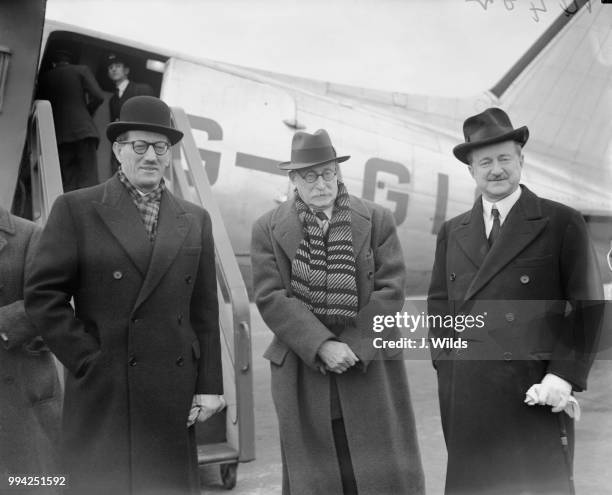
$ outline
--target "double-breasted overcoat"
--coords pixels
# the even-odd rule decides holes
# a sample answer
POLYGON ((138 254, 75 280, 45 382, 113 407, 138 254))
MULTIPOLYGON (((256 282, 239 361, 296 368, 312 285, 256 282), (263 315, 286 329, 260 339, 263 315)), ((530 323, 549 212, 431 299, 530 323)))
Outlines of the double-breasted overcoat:
MULTIPOLYGON (((25 475, 59 475, 56 450, 59 439, 61 408, 61 398, 57 370, 50 352, 37 335, 37 330, 30 322, 24 310, 23 291, 25 274, 31 265, 40 230, 34 223, 12 215, 0 207, 0 433, 0 473, 3 487, 8 483, 8 476, 25 475)), ((55 488, 33 487, 18 493, 37 493, 44 494, 57 493, 55 488)))
POLYGON ((154 243, 150 242, 139 214, 126 188, 114 176, 102 185, 65 194, 56 200, 42 235, 37 257, 26 290, 26 308, 50 347, 67 369, 63 430, 63 457, 73 493, 160 494, 197 493, 197 472, 193 428, 187 429, 186 423, 194 394, 222 394, 217 291, 211 221, 206 211, 165 191, 161 197, 157 235, 154 243), (74 299, 74 312, 69 304, 71 295, 74 299))
MULTIPOLYGON (((377 314, 393 314, 401 310, 404 300, 405 269, 400 245, 391 213, 378 205, 350 195, 352 240, 356 260, 359 309, 356 325, 348 327, 337 337, 316 318, 301 301, 291 294, 291 264, 303 236, 303 229, 293 200, 289 200, 259 219, 254 225, 251 250, 256 304, 264 320, 275 335, 264 356, 271 361, 272 393, 279 423, 283 466, 283 494, 341 494, 342 486, 332 431, 329 376, 322 376, 317 369, 317 351, 324 341, 336 338, 348 344, 360 359, 360 364, 335 377, 343 419, 358 490, 361 495, 419 494, 424 492, 424 482, 407 377, 398 349, 382 351, 373 347, 373 337, 381 336, 372 332, 372 317, 377 314)), ((400 336, 395 327, 382 336, 391 339, 400 336)))
POLYGON ((432 356, 438 375, 440 407, 448 457, 445 493, 464 494, 569 493, 569 468, 573 444, 573 421, 565 413, 553 414, 549 406, 528 406, 524 402, 526 392, 532 385, 540 382, 546 373, 553 373, 570 382, 577 391, 584 390, 599 329, 601 286, 598 269, 584 220, 578 212, 564 205, 538 197, 523 185, 521 196, 509 213, 498 238, 489 250, 485 234, 482 201, 478 197, 472 210, 446 222, 439 233, 428 303, 430 314, 481 317, 485 324, 458 332, 451 328, 430 328, 431 337, 462 338, 467 344, 466 348, 432 348, 432 356), (568 431, 569 445, 565 454, 560 439, 562 427, 568 431))

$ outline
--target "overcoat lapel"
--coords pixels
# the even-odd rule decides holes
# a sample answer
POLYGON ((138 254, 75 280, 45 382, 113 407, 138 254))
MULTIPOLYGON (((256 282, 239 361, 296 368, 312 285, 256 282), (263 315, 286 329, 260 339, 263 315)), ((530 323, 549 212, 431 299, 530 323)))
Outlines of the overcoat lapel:
MULTIPOLYGON (((272 220, 272 227, 273 235, 287 256, 289 260, 293 260, 303 236, 303 228, 298 216, 295 205, 295 201, 291 200, 284 203, 280 206, 272 220)), ((371 230, 371 221, 369 213, 363 202, 354 196, 350 196, 351 210, 351 226, 354 252, 356 258, 362 248, 371 230)))
POLYGON ((110 231, 126 252, 143 277, 146 273, 151 253, 151 245, 139 213, 128 192, 115 175, 107 182, 101 203, 94 203, 94 207, 110 231))
POLYGON ((352 196, 350 197, 351 209, 351 221, 352 239, 355 257, 357 259, 361 250, 362 250, 366 241, 370 235, 372 227, 371 217, 369 211, 362 201, 358 198, 352 196))
POLYGON ((509 213, 507 218, 502 227, 498 238, 483 262, 467 290, 464 299, 469 300, 522 251, 538 237, 548 223, 548 218, 542 218, 539 199, 524 186, 521 196, 509 213))
POLYGON ((11 235, 15 234, 15 227, 13 221, 12 221, 8 212, 2 208, 0 208, 0 253, 4 248, 8 242, 4 235, 1 232, 4 232, 11 235))
POLYGON ((476 268, 480 268, 488 252, 488 245, 484 227, 482 202, 480 196, 475 203, 473 209, 466 217, 456 231, 456 235, 457 241, 460 247, 476 268))
POLYGON ((156 237, 147 273, 134 307, 134 311, 143 303, 159 283, 161 279, 177 256, 179 250, 183 244, 191 226, 190 216, 178 205, 168 191, 164 191, 162 195, 159 213, 156 237))
POLYGON ((293 260, 303 236, 303 232, 302 225, 299 219, 294 200, 290 200, 283 203, 276 212, 272 222, 272 231, 273 235, 287 256, 289 260, 293 260))

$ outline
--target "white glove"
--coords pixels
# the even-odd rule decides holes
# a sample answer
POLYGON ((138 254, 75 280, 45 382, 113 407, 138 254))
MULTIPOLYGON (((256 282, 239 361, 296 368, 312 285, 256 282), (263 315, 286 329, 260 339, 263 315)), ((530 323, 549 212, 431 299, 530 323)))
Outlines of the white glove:
POLYGON ((222 395, 203 394, 199 394, 193 396, 192 405, 188 416, 187 427, 192 426, 196 420, 199 422, 203 422, 210 418, 213 415, 222 410, 226 407, 226 403, 222 395))
POLYGON ((525 402, 529 405, 535 405, 535 404, 552 406, 552 412, 557 413, 564 410, 570 400, 572 387, 570 383, 554 374, 547 373, 540 384, 534 384, 527 392, 525 402))

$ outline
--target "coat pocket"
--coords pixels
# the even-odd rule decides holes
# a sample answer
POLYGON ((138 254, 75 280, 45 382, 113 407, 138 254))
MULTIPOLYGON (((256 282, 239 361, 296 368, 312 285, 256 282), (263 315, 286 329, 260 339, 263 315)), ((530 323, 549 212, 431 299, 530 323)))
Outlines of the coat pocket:
POLYGON ((546 256, 516 258, 513 263, 514 266, 531 267, 535 267, 550 264, 552 261, 552 255, 544 255, 546 256))
POLYGON ((538 351, 534 352, 530 352, 529 355, 537 360, 542 361, 547 361, 551 360, 552 356, 552 352, 548 351, 538 351))
POLYGON ((33 355, 29 356, 22 361, 21 366, 23 385, 29 400, 33 404, 58 397, 59 391, 59 383, 56 366, 50 353, 45 353, 40 355, 33 355))
POLYGON ((287 346, 276 339, 273 340, 273 341, 264 353, 263 357, 267 359, 277 366, 282 366, 283 363, 290 349, 287 346))

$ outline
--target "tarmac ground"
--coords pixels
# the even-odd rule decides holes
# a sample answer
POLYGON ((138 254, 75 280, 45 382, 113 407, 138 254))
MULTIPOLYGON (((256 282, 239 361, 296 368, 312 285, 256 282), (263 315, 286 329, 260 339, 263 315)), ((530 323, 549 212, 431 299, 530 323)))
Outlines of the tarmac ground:
MULTIPOLYGON (((207 466, 202 469, 203 494, 214 493, 231 493, 235 495, 281 495, 281 463, 277 422, 271 396, 269 364, 262 356, 273 335, 263 322, 255 306, 251 305, 255 419, 256 460, 239 465, 237 486, 229 492, 222 485, 218 466, 207 466)), ((582 407, 582 419, 576 423, 576 438, 574 468, 576 495, 607 495, 612 493, 612 471, 609 467, 612 451, 612 360, 599 360, 594 363, 589 379, 589 390, 576 395, 582 407)), ((405 360, 410 386, 410 391, 414 409, 428 495, 443 495, 446 460, 446 452, 441 427, 437 394, 436 376, 430 362, 426 360, 405 360)))

